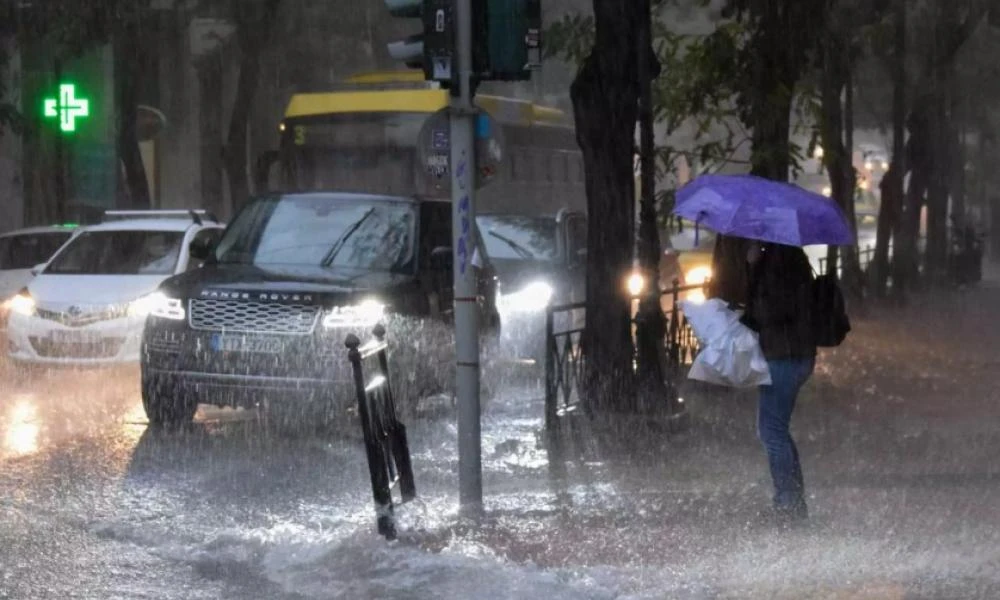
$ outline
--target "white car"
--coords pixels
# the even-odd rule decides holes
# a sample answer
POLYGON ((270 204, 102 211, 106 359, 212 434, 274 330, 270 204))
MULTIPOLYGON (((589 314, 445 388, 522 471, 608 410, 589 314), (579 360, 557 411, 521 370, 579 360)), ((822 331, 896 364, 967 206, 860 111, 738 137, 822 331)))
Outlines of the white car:
POLYGON ((33 268, 48 261, 72 236, 77 226, 72 223, 67 225, 30 228, 0 234, 0 304, 7 301, 30 282, 33 276, 31 272, 33 268))
POLYGON ((83 228, 42 267, 30 283, 9 301, 10 312, 7 335, 9 357, 17 363, 60 366, 98 366, 135 362, 139 360, 140 343, 146 315, 161 282, 175 274, 201 267, 201 262, 190 257, 191 245, 212 246, 221 237, 223 225, 196 211, 108 211, 106 223, 83 228))

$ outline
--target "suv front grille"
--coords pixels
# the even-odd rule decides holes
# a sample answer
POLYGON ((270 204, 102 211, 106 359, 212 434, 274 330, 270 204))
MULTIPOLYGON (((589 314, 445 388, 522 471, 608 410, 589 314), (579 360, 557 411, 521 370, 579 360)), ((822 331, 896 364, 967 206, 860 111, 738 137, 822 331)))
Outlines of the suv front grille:
POLYGON ((30 337, 30 342, 36 353, 43 358, 62 359, 109 359, 118 355, 125 341, 123 338, 104 338, 98 341, 93 341, 73 343, 54 342, 46 338, 30 337))
POLYGON ((240 333, 305 334, 312 333, 320 313, 319 306, 295 305, 249 301, 205 299, 190 300, 189 323, 194 330, 221 331, 240 333))
POLYGON ((121 305, 98 309, 92 312, 86 312, 78 311, 74 313, 67 311, 54 311, 41 308, 36 309, 37 317, 56 322, 68 327, 83 327, 101 322, 123 318, 128 316, 128 305, 121 305))

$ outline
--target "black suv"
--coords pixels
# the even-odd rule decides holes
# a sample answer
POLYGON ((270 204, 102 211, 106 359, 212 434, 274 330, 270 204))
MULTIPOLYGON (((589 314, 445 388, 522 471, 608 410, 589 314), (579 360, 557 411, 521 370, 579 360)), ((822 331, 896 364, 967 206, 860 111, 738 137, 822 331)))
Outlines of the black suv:
MULTIPOLYGON (((376 322, 387 325, 395 393, 403 402, 450 389, 454 371, 453 334, 450 324, 453 305, 451 203, 417 199, 341 193, 306 193, 264 196, 251 202, 237 215, 215 247, 191 245, 192 255, 205 257, 205 266, 163 282, 145 327, 141 360, 143 405, 152 424, 189 422, 199 404, 250 407, 266 399, 270 407, 298 410, 319 408, 326 418, 335 415, 355 398, 344 339, 351 332, 366 340, 376 322)), ((486 338, 499 327, 497 280, 476 235, 481 316, 486 338)))

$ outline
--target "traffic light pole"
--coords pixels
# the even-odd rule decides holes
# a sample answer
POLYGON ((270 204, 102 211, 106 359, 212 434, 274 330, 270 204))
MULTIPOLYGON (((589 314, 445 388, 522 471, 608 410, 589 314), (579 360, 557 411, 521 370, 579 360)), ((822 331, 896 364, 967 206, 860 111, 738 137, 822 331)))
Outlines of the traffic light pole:
POLYGON ((450 135, 453 218, 454 284, 455 295, 456 385, 458 413, 459 484, 461 512, 474 517, 482 511, 482 488, 478 290, 476 268, 472 263, 477 245, 475 229, 475 172, 476 166, 474 128, 476 114, 473 102, 472 59, 472 0, 455 0, 456 51, 454 61, 458 77, 452 93, 450 124, 450 135))

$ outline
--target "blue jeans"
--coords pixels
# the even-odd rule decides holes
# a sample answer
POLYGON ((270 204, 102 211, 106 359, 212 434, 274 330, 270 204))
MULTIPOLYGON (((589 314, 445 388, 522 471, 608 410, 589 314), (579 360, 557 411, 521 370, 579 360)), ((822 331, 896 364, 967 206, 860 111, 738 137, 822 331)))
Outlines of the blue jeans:
POLYGON ((805 359, 789 359, 768 361, 772 384, 760 387, 758 410, 758 436, 765 448, 775 490, 774 502, 776 509, 805 510, 804 484, 798 452, 790 433, 790 422, 799 391, 813 373, 815 365, 815 358, 805 359))

